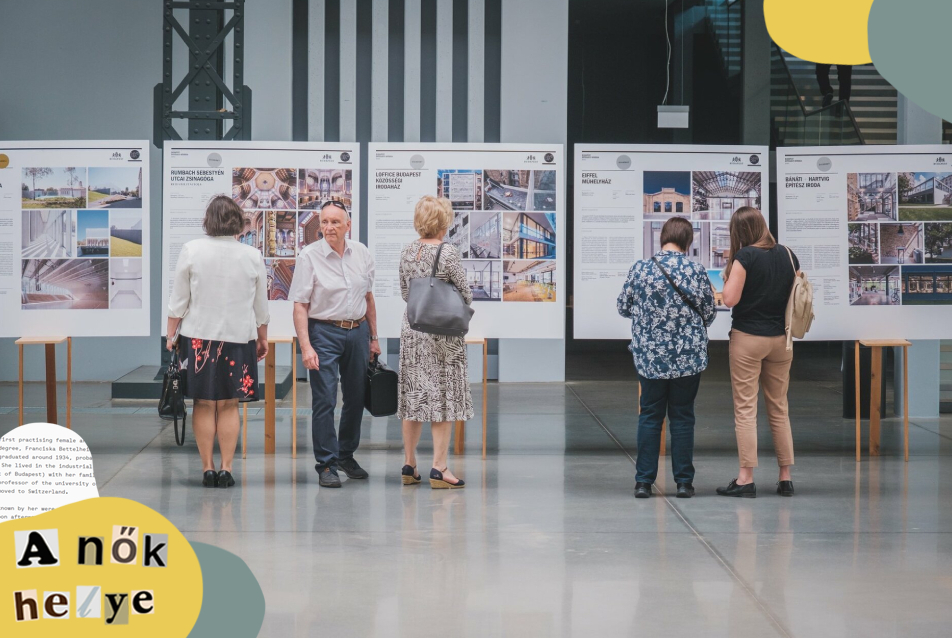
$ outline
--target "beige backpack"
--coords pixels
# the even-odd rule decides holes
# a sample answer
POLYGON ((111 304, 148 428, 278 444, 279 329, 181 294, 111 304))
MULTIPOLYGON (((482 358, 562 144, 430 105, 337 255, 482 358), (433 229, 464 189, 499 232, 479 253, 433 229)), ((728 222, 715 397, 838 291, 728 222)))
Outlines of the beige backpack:
POLYGON ((805 273, 801 272, 797 274, 793 259, 792 253, 789 248, 785 247, 795 273, 795 277, 791 292, 789 297, 785 315, 786 349, 792 351, 793 338, 802 339, 810 329, 814 319, 813 304, 813 288, 805 273))

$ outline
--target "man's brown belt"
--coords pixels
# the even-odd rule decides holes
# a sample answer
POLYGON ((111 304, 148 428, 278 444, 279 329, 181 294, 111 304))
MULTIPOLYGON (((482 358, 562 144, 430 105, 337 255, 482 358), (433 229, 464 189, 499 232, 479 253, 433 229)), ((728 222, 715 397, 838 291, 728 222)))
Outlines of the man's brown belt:
POLYGON ((318 322, 335 326, 347 330, 351 330, 359 327, 364 320, 364 318, 353 320, 334 320, 314 319, 318 322))

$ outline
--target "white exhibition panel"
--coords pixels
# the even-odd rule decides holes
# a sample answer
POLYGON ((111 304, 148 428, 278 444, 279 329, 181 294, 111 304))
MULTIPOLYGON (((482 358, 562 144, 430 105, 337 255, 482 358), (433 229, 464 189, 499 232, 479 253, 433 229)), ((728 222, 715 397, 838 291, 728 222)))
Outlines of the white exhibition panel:
POLYGON ((399 338, 405 306, 399 282, 399 262, 402 249, 419 237, 413 226, 414 206, 423 195, 446 196, 454 203, 455 221, 445 239, 460 251, 474 297, 475 314, 471 324, 471 338, 509 338, 564 339, 565 275, 564 151, 561 144, 507 144, 373 143, 369 145, 368 241, 376 262, 375 295, 380 336, 399 338))
POLYGON ((268 336, 293 336, 293 304, 287 297, 298 251, 321 238, 319 226, 319 208, 325 201, 341 201, 352 214, 352 237, 359 238, 359 145, 355 143, 303 142, 280 142, 166 141, 164 148, 163 183, 162 335, 166 330, 169 295, 179 253, 184 243, 203 236, 202 224, 207 203, 217 194, 231 195, 245 212, 245 227, 238 240, 260 249, 267 269, 271 319, 268 336))
MULTIPOLYGON (((678 215, 692 220, 696 238, 688 256, 704 265, 717 292, 723 289, 722 273, 729 249, 729 218, 737 208, 748 205, 763 210, 769 201, 769 148, 756 146, 646 145, 575 144, 574 273, 574 338, 579 339, 631 339, 631 322, 617 314, 617 298, 635 261, 650 257, 660 249, 660 230, 665 220, 678 215)), ((731 322, 729 309, 719 303, 717 319, 708 331, 711 339, 727 339, 731 322)))
POLYGON ((149 266, 150 262, 149 211, 149 141, 92 141, 42 141, 0 142, 0 337, 43 336, 95 337, 100 336, 145 336, 149 334, 149 266))
POLYGON ((946 145, 867 146, 777 148, 778 214, 779 240, 795 252, 814 287, 815 320, 806 338, 814 340, 892 339, 940 339, 952 337, 952 156, 946 145))

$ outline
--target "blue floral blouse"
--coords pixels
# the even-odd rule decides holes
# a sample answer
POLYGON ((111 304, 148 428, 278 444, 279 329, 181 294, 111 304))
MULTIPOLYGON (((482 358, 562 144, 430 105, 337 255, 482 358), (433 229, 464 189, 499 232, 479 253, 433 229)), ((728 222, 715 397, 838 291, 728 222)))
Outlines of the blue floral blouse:
POLYGON ((693 375, 702 372, 708 365, 708 342, 707 327, 713 323, 717 313, 711 285, 704 266, 675 251, 661 251, 655 255, 684 294, 694 301, 702 316, 690 307, 672 287, 658 266, 652 259, 640 260, 633 265, 617 302, 619 315, 632 319, 632 341, 629 348, 633 354, 635 367, 641 376, 651 379, 670 379, 693 375))

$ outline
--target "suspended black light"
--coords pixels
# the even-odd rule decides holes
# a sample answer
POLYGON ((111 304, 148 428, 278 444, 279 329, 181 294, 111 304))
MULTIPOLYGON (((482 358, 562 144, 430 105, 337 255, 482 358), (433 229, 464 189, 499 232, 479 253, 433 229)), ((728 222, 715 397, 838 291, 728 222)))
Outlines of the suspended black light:
POLYGON ((899 229, 897 235, 900 236, 904 236, 904 226, 900 224, 899 227, 899 229))

